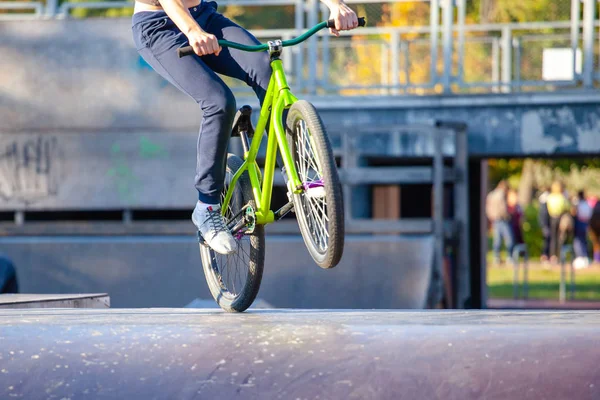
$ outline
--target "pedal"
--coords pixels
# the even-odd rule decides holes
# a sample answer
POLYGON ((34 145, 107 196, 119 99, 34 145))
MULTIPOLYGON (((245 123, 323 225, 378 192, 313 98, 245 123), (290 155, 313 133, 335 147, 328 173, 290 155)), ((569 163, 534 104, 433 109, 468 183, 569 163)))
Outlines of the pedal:
POLYGON ((317 199, 324 198, 326 194, 325 189, 325 188, 321 186, 322 187, 315 187, 309 188, 304 191, 305 196, 309 198, 313 198, 317 199))
POLYGON ((255 211, 251 205, 247 204, 234 216, 227 223, 227 227, 231 232, 238 240, 245 234, 251 234, 254 232, 256 224, 256 218, 255 211))
POLYGON ((254 129, 252 125, 251 119, 252 109, 249 105, 244 105, 237 111, 234 118, 232 132, 231 137, 240 136, 240 132, 245 132, 250 139, 254 134, 254 129))
POLYGON ((323 181, 320 179, 313 181, 303 184, 304 192, 305 196, 309 198, 313 198, 318 199, 325 197, 326 193, 323 181))

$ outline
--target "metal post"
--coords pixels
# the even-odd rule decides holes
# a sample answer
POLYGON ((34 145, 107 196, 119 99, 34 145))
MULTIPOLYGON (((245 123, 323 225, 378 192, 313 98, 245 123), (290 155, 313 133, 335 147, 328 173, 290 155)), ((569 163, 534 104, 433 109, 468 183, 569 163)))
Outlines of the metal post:
POLYGON ((14 213, 14 221, 15 225, 20 226, 22 226, 25 222, 25 216, 24 211, 20 210, 14 213))
POLYGON ((576 57, 577 51, 579 44, 579 36, 580 14, 580 4, 581 0, 572 0, 571 9, 571 38, 572 60, 573 80, 578 81, 580 77, 576 69, 576 57))
MULTIPOLYGON (((295 57, 295 68, 294 75, 295 86, 297 91, 302 93, 303 87, 303 79, 304 57, 305 46, 303 42, 298 46, 294 46, 292 50, 295 57)), ((295 7, 295 21, 296 35, 300 35, 304 27, 304 16, 305 12, 304 7, 304 0, 297 0, 295 7)))
POLYGON ((583 40, 584 46, 583 63, 583 83, 585 88, 593 88, 594 80, 594 38, 595 6, 596 0, 583 0, 584 4, 583 27, 583 40))
POLYGON ((467 125, 463 123, 438 121, 436 125, 439 129, 443 129, 453 131, 455 136, 455 144, 454 167, 455 176, 454 189, 454 219, 458 227, 457 234, 458 242, 456 260, 456 301, 455 303, 457 308, 464 308, 471 294, 470 285, 470 273, 469 218, 468 146, 467 125))
POLYGON ((303 30, 304 26, 304 0, 296 0, 295 7, 295 28, 297 33, 299 33, 303 30))
POLYGON ((454 127, 456 138, 456 150, 454 163, 456 172, 461 178, 454 184, 455 196, 455 216, 460 219, 459 226, 459 243, 457 259, 458 260, 457 273, 460 279, 457 285, 457 304, 459 304, 459 308, 465 307, 465 304, 471 295, 470 284, 471 279, 470 274, 470 249, 469 228, 470 224, 469 187, 468 152, 468 132, 467 125, 463 124, 456 124, 454 127))
MULTIPOLYGON (((566 299, 566 263, 567 257, 572 251, 569 245, 563 245, 560 250, 561 275, 560 285, 559 290, 559 299, 560 303, 564 303, 566 299)), ((573 278, 573 275, 570 276, 573 278)))
POLYGON ((563 245, 560 251, 561 267, 565 275, 561 281, 563 292, 563 301, 565 296, 566 276, 566 271, 564 271, 566 267, 567 257, 569 257, 570 261, 569 265, 570 271, 570 280, 569 297, 572 301, 574 299, 575 291, 575 274, 573 262, 573 249, 571 245, 563 245))
POLYGON ((522 53, 521 40, 518 38, 513 38, 512 42, 512 46, 514 50, 515 55, 514 60, 514 75, 515 73, 514 81, 514 85, 512 85, 517 91, 521 90, 520 86, 521 80, 521 59, 522 53))
MULTIPOLYGON (((328 87, 329 70, 330 50, 329 48, 330 36, 329 34, 322 36, 321 43, 321 49, 322 53, 321 57, 322 61, 321 87, 326 88, 328 87)), ((325 4, 321 2, 321 14, 322 16, 321 20, 325 20, 328 18, 328 14, 329 10, 325 4)))
POLYGON ((486 199, 488 190, 489 180, 489 165, 488 160, 481 160, 479 166, 479 182, 473 182, 476 187, 479 187, 479 214, 478 218, 479 222, 479 245, 480 251, 479 255, 480 275, 479 290, 481 294, 480 296, 481 308, 487 308, 488 291, 487 280, 487 259, 488 245, 487 226, 488 222, 485 210, 486 199))
POLYGON ((58 4, 58 0, 47 0, 46 3, 45 11, 45 15, 48 17, 54 17, 56 14, 58 4))
POLYGON ((131 224, 133 219, 133 215, 131 210, 127 209, 122 211, 122 222, 125 224, 131 224))
POLYGON ((390 83, 389 76, 389 68, 388 45, 384 42, 380 43, 381 59, 381 72, 380 70, 381 77, 381 82, 382 88, 380 91, 380 95, 385 95, 389 94, 388 88, 390 83))
MULTIPOLYGON (((286 75, 290 75, 291 73, 293 63, 293 59, 291 56, 291 51, 289 51, 289 54, 284 55, 282 58, 282 62, 286 75)), ((291 35, 287 34, 286 35, 282 35, 282 40, 287 40, 291 39, 291 35)))
POLYGON ((513 297, 516 301, 519 297, 520 288, 519 279, 519 270, 521 265, 522 265, 523 269, 523 298, 527 300, 528 292, 528 252, 525 244, 520 244, 515 246, 512 255, 514 272, 513 281, 513 297), (522 264, 521 264, 521 255, 523 260, 522 264))
POLYGON ((444 186, 443 177, 444 173, 443 156, 443 137, 446 131, 438 127, 436 122, 436 126, 433 130, 434 151, 433 158, 433 199, 434 205, 433 209, 434 244, 434 264, 433 266, 429 300, 431 307, 435 307, 441 300, 443 291, 442 275, 444 259, 444 211, 443 192, 444 186))
POLYGON ((570 265, 570 298, 571 300, 575 300, 575 269, 573 264, 573 260, 571 260, 570 265))
POLYGON ((400 83, 399 76, 399 64, 400 56, 399 58, 400 42, 400 35, 398 31, 392 31, 391 36, 391 41, 390 45, 391 49, 391 75, 392 95, 396 95, 400 93, 398 87, 400 83))
MULTIPOLYGON (((358 166, 358 156, 354 143, 356 139, 356 136, 346 133, 341 136, 342 144, 342 158, 341 162, 343 169, 352 168, 358 166)), ((352 206, 352 186, 344 183, 342 188, 344 199, 344 211, 346 223, 348 223, 353 219, 352 206)))
POLYGON ((458 16, 458 70, 456 80, 457 82, 462 84, 464 81, 464 70, 465 48, 465 34, 466 12, 466 0, 457 0, 458 16))
POLYGON ((559 301, 562 305, 565 301, 565 263, 561 261, 561 273, 559 291, 559 301))
POLYGON ((452 62, 453 30, 453 0, 442 0, 443 14, 442 16, 443 20, 443 63, 442 86, 444 92, 451 92, 452 62))
MULTIPOLYGON (((518 285, 519 287, 518 279, 519 261, 519 257, 517 252, 517 255, 516 260, 514 260, 513 269, 513 300, 517 300, 519 296, 519 290, 518 285)), ((513 253, 513 258, 514 258, 514 254, 513 253)))
POLYGON ((503 85, 502 90, 504 92, 510 92, 511 88, 510 84, 511 82, 512 70, 512 33, 509 27, 507 26, 502 28, 501 40, 502 42, 502 81, 503 85))
MULTIPOLYGON (((309 81, 308 93, 313 94, 316 92, 317 58, 317 36, 312 36, 308 41, 308 66, 309 70, 308 83, 309 81)), ((308 13, 308 26, 315 26, 318 22, 318 18, 319 6, 316 0, 309 0, 308 4, 309 8, 308 13)))
POLYGON ((439 0, 431 0, 430 5, 430 38, 431 44, 430 55, 431 63, 430 68, 431 82, 434 86, 438 83, 437 64, 438 51, 439 29, 439 0))
POLYGON ((527 249, 525 249, 524 258, 524 274, 523 278, 524 290, 524 299, 526 300, 528 297, 528 253, 527 249))
POLYGON ((493 38, 492 41, 492 83, 496 84, 496 86, 493 86, 492 89, 493 92, 499 92, 500 86, 499 84, 500 80, 500 61, 499 63, 500 49, 499 41, 497 38, 493 38))
POLYGON ((400 47, 402 55, 402 56, 404 60, 403 68, 405 76, 405 84, 407 87, 409 86, 411 81, 410 78, 410 69, 409 42, 404 40, 400 42, 400 47))

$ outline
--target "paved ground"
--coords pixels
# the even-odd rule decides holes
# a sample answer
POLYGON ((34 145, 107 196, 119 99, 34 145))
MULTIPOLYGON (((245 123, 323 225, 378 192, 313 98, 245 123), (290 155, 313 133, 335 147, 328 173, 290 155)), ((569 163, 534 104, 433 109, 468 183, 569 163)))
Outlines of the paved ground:
POLYGON ((580 311, 561 312, 423 311, 318 311, 264 310, 238 314, 227 314, 214 310, 171 309, 56 310, 0 310, 0 398, 51 399, 278 399, 560 399, 600 399, 600 312, 580 311))

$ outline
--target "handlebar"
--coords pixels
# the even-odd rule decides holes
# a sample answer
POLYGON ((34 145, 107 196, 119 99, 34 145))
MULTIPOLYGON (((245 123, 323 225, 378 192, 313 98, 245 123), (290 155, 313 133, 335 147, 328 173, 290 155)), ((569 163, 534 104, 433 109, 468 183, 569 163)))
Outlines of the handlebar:
MULTIPOLYGON (((281 42, 283 47, 287 47, 296 45, 304 41, 319 31, 325 28, 335 28, 335 22, 333 19, 325 21, 318 24, 301 35, 295 38, 281 42)), ((228 47, 249 52, 259 52, 268 50, 268 44, 252 45, 251 46, 225 40, 218 40, 219 45, 223 47, 228 47)), ((178 58, 195 54, 193 50, 192 46, 186 46, 177 49, 178 58)), ((358 26, 363 27, 367 24, 364 17, 360 17, 358 20, 358 26)))

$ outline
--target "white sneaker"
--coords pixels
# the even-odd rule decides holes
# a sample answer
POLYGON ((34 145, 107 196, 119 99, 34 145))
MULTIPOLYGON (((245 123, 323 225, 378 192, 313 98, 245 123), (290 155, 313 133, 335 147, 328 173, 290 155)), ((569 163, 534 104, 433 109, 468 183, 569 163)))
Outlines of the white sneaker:
POLYGON ((231 233, 227 228, 225 220, 221 214, 219 205, 208 205, 197 202, 194 210, 192 214, 192 221, 199 231, 207 244, 216 252, 222 254, 231 254, 236 250, 237 244, 231 233))

